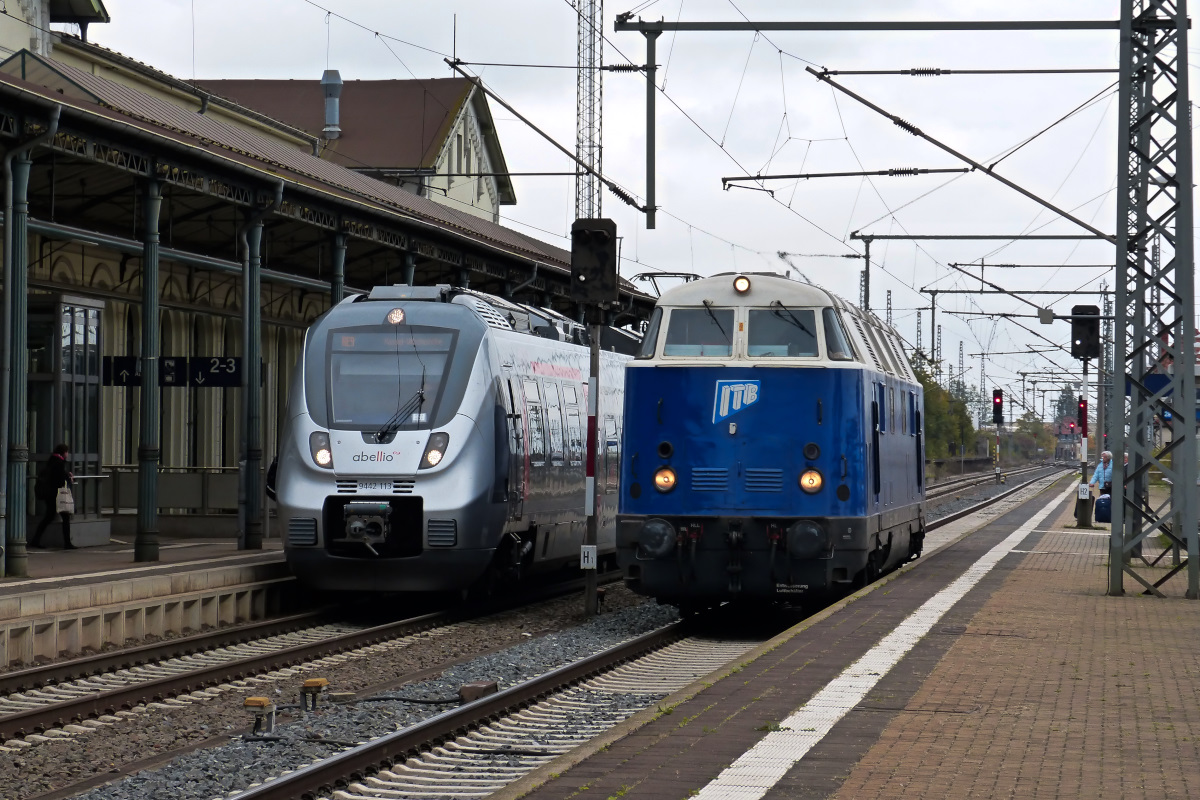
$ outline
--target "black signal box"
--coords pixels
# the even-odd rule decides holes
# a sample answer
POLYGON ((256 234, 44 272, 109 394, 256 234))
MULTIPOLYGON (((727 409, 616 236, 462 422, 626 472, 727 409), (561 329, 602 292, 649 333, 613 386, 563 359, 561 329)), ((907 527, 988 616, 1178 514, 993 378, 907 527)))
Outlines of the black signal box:
POLYGON ((572 226, 571 273, 571 298, 584 304, 600 306, 615 303, 619 300, 616 223, 612 220, 605 218, 576 219, 572 226))
POLYGON ((993 423, 999 425, 1003 425, 1003 391, 1000 389, 993 389, 993 423))

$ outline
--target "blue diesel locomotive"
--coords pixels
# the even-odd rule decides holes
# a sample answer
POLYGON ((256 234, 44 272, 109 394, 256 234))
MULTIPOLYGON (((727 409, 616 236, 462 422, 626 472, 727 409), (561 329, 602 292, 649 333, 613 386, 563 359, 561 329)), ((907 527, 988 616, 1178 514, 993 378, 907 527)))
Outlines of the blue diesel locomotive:
POLYGON ((639 354, 626 365, 624 430, 617 523, 617 559, 632 590, 688 609, 730 600, 798 602, 862 584, 920 554, 924 535, 923 393, 892 328, 821 289, 771 274, 726 274, 684 284, 663 294, 654 310, 639 354))

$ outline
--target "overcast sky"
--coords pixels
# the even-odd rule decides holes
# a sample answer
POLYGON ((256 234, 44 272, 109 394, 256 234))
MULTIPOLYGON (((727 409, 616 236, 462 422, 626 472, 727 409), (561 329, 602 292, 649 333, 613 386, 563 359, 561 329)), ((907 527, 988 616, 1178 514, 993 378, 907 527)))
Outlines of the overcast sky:
MULTIPOLYGON (((722 176, 962 167, 960 161, 806 73, 809 64, 832 70, 1117 68, 1118 36, 1109 31, 1008 33, 667 33, 658 40, 658 228, 648 232, 640 215, 607 192, 602 207, 624 237, 622 275, 650 272, 784 271, 779 250, 809 279, 857 303, 861 259, 841 258, 863 250, 849 234, 1079 234, 1085 231, 983 174, 767 181, 773 192, 722 188, 722 176)), ((104 0, 114 21, 89 28, 90 39, 182 78, 318 78, 328 65, 348 80, 449 76, 443 57, 453 53, 465 61, 572 66, 575 62, 576 14, 568 0, 237 0, 104 0), (325 15, 325 7, 362 26, 325 15)), ((963 154, 988 163, 1051 126, 997 167, 997 173, 1106 232, 1114 231, 1118 112, 1114 73, 921 77, 882 75, 835 77, 841 84, 963 154)), ((948 290, 980 287, 947 265, 974 262, 1051 265, 1064 268, 987 269, 986 278, 1011 289, 1095 290, 1112 269, 1074 266, 1113 264, 1113 247, 1095 242, 876 241, 872 246, 871 307, 882 316, 891 289, 894 324, 910 344, 916 341, 916 306, 924 306, 923 347, 930 343, 927 287, 948 290)), ((1113 0, 885 1, 662 0, 640 3, 606 2, 604 63, 645 62, 644 36, 613 31, 616 13, 638 9, 641 18, 693 21, 903 19, 1117 19, 1120 5, 1113 0)), ((986 389, 999 385, 1019 394, 1019 372, 1078 370, 1068 356, 998 355, 1047 344, 1011 323, 953 312, 1034 312, 1011 297, 938 296, 944 359, 957 370, 959 342, 965 342, 968 384, 979 384, 979 352, 991 352, 986 389)), ((641 199, 645 188, 645 78, 637 73, 604 75, 604 173, 641 199)), ((488 86, 572 151, 575 138, 575 73, 568 69, 477 66, 488 86)), ((574 211, 574 180, 564 177, 515 177, 518 205, 504 208, 504 223, 564 247, 574 211)), ((573 165, 502 108, 492 105, 507 162, 512 171, 566 171, 573 165)), ((1100 303, 1097 294, 1029 297, 1063 315, 1076 303, 1100 303)), ((1017 321, 1060 343, 1068 342, 1069 326, 1017 321)))

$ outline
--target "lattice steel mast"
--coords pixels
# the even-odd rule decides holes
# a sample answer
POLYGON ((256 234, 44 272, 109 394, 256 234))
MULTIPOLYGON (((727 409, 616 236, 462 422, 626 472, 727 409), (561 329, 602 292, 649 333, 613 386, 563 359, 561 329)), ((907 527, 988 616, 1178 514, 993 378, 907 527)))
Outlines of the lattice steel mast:
POLYGON ((1116 321, 1113 409, 1126 411, 1112 420, 1113 483, 1123 482, 1123 503, 1113 503, 1108 594, 1123 594, 1123 576, 1129 575, 1154 595, 1169 577, 1187 566, 1187 598, 1200 598, 1200 556, 1197 552, 1195 346, 1191 115, 1188 88, 1186 0, 1125 0, 1121 5, 1120 75, 1119 98, 1123 115, 1118 135, 1123 158, 1118 178, 1116 321), (1186 547, 1188 559, 1157 580, 1139 573, 1143 543, 1150 545, 1164 532, 1186 547), (1169 411, 1172 441, 1156 452, 1150 431, 1155 417, 1169 411), (1163 501, 1149 495, 1149 470, 1156 469, 1171 486, 1163 501), (1160 236, 1161 250, 1156 258, 1150 245, 1160 236), (1119 391, 1126 383, 1131 387, 1128 400, 1119 391), (1129 455, 1128 469, 1122 467, 1122 450, 1129 455))
MULTIPOLYGON (((578 30, 577 55, 577 123, 576 156, 598 174, 602 173, 602 116, 603 0, 577 0, 575 4, 577 10, 578 30)), ((580 172, 576 179, 575 217, 579 219, 600 218, 601 212, 602 184, 595 174, 580 172)))

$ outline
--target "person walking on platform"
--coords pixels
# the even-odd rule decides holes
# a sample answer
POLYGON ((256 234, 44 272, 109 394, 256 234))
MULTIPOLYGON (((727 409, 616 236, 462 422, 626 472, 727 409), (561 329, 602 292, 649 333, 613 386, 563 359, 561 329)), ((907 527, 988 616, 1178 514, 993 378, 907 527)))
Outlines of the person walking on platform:
POLYGON ((35 483, 35 497, 44 503, 45 512, 29 542, 30 548, 41 548, 40 540, 43 534, 56 516, 61 518, 63 542, 63 549, 76 549, 70 539, 70 511, 60 510, 59 497, 59 490, 65 487, 69 489, 74 482, 69 462, 70 454, 68 444, 57 444, 49 458, 38 474, 35 483))
POLYGON ((1089 485, 1096 486, 1099 494, 1110 494, 1112 486, 1112 466, 1111 462, 1112 456, 1111 451, 1105 451, 1101 452, 1100 462, 1095 468, 1089 485))

